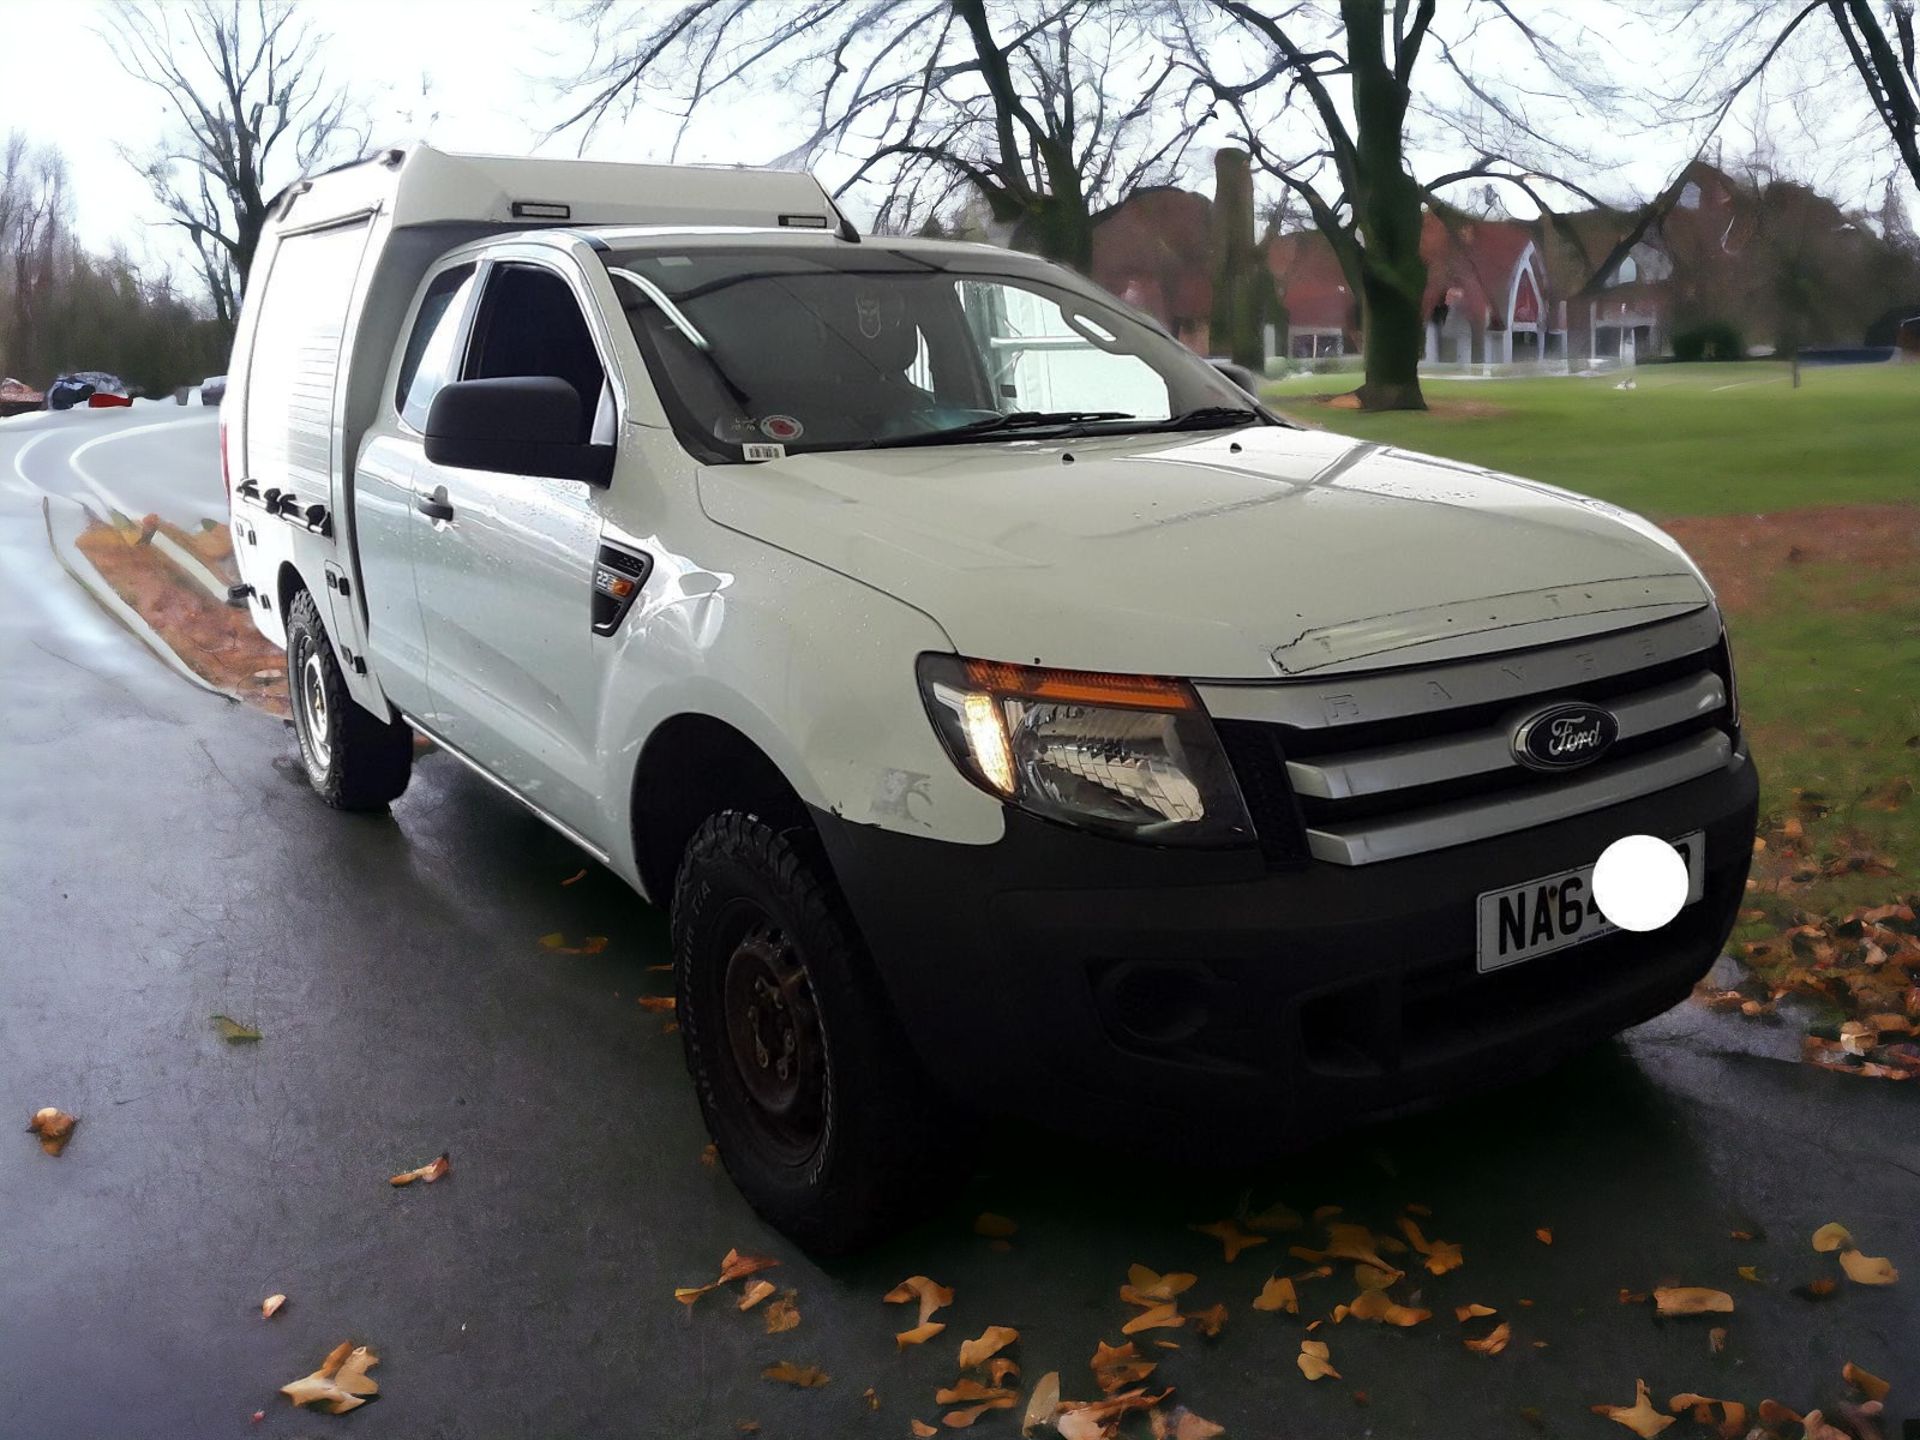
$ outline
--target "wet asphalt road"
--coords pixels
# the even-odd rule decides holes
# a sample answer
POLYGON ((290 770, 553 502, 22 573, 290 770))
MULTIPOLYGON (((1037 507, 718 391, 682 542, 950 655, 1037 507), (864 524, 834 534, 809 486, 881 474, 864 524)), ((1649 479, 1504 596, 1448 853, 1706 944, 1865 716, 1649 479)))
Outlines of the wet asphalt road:
MULTIPOLYGON (((1059 1368, 1069 1395, 1092 1395, 1086 1360, 1132 1313, 1115 1296, 1130 1262, 1198 1272, 1188 1309, 1225 1301, 1232 1317, 1217 1342, 1184 1332, 1154 1378, 1236 1437, 1623 1435, 1587 1407, 1684 1391, 1832 1408, 1849 1359, 1893 1382, 1889 1436, 1920 1404, 1920 1093, 1793 1065, 1779 1035, 1684 1008, 1540 1082, 1336 1141, 1262 1174, 1204 1174, 1010 1131, 995 1138, 984 1169, 915 1233, 860 1261, 816 1267, 760 1224, 701 1152, 706 1140, 673 1037, 635 996, 667 992, 663 920, 566 843, 442 756, 428 757, 390 818, 338 816, 309 795, 282 725, 181 683, 100 612, 51 558, 38 493, 80 493, 65 432, 0 425, 0 1117, 55 1103, 82 1118, 62 1158, 0 1130, 0 1437, 427 1436, 730 1436, 748 1418, 767 1436, 906 1436, 908 1416, 938 1423, 933 1391, 954 1378, 954 1344, 991 1324, 1017 1325, 1028 1378, 1059 1368), (1288 1237, 1223 1264, 1217 1244, 1185 1227, 1226 1215, 1249 1188, 1255 1204, 1334 1205, 1383 1229, 1406 1201, 1432 1207, 1428 1231, 1464 1246, 1465 1267, 1417 1288, 1436 1318, 1405 1333, 1351 1321, 1321 1330, 1345 1379, 1308 1384, 1294 1367, 1302 1321, 1248 1309, 1288 1237), (797 1290, 801 1327, 774 1337, 715 1294, 688 1310, 670 1292, 709 1279, 730 1246, 782 1258, 771 1277, 797 1290), (379 1401, 341 1419, 294 1411, 274 1392, 348 1337, 381 1353, 379 1401), (1900 1284, 1807 1302, 1789 1288, 1837 1268, 1806 1237, 1832 1219, 1907 1271, 1900 1284), (1725 1352, 1710 1355, 1706 1321, 1661 1321, 1616 1295, 1666 1282, 1714 1286, 1735 1295, 1725 1352), (878 1297, 913 1272, 955 1287, 948 1334, 901 1354, 890 1337, 912 1321, 878 1297), (1464 1352, 1450 1308, 1471 1301, 1500 1307, 1515 1341, 1491 1360, 1464 1352), (826 1369, 830 1385, 799 1392, 757 1378, 781 1358, 826 1369), (444 1183, 394 1190, 386 1177, 448 1149, 455 1169, 444 1183), (983 1208, 1014 1216, 1022 1228, 1004 1253, 969 1232, 983 1208), (599 956, 553 955, 535 942, 548 932, 611 937, 599 956), (217 1012, 258 1025, 263 1041, 232 1046, 210 1027, 217 1012), (292 1297, 271 1323, 257 1313, 271 1291, 292 1297)), ((105 482, 199 495, 207 481, 167 460, 213 440, 197 414, 80 457, 105 482)), ((1343 1274, 1303 1290, 1310 1312, 1353 1297, 1343 1274)), ((971 1434, 1017 1434, 1013 1416, 988 1414, 971 1434)))

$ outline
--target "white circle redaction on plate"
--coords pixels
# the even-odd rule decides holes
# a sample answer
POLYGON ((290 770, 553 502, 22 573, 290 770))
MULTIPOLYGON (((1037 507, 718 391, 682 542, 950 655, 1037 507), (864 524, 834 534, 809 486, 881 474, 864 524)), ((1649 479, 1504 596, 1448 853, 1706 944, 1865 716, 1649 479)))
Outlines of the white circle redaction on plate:
POLYGON ((1639 834, 1620 838, 1609 845, 1597 861, 1592 878, 1593 897, 1605 919, 1622 929, 1639 933, 1657 930, 1675 918, 1685 903, 1690 883, 1687 862, 1671 844, 1655 836, 1639 834))

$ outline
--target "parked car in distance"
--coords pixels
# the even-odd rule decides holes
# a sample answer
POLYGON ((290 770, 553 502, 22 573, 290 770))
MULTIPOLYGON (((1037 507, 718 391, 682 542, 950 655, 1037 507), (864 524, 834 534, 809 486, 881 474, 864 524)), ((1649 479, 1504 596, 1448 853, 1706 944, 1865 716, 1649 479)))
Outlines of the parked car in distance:
POLYGON ((10 376, 0 378, 0 419, 45 408, 46 399, 45 394, 10 376))
POLYGON ((200 388, 200 400, 203 406, 218 406, 224 398, 227 386, 227 376, 219 376, 209 377, 202 381, 200 388))
POLYGON ((728 1172, 763 1216, 813 1252, 849 1251, 898 1226, 967 1158, 956 1111, 1015 1112, 1140 1149, 1254 1158, 1339 1127, 1527 1077, 1682 1000, 1717 957, 1743 897, 1758 796, 1716 597, 1678 544, 1635 514, 1547 485, 1290 425, 1091 281, 1029 255, 946 241, 857 235, 807 175, 452 156, 419 147, 312 177, 273 203, 238 326, 220 432, 242 604, 285 656, 299 753, 314 790, 338 809, 380 809, 407 787, 417 730, 669 911, 679 1027, 702 1112, 728 1172), (1686 863, 1687 904, 1658 930, 1617 930, 1591 898, 1594 863, 1614 840, 1641 833, 1671 841, 1686 863))
POLYGON ((123 380, 107 372, 83 371, 63 374, 50 383, 46 390, 47 408, 54 410, 65 410, 83 405, 93 409, 131 405, 130 391, 123 380))

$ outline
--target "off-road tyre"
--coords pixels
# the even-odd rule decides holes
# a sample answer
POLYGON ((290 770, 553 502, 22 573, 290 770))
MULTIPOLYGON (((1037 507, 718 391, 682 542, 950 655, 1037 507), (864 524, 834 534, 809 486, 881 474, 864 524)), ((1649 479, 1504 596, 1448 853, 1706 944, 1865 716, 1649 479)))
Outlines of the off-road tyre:
POLYGON ((311 592, 302 589, 288 609, 286 658, 289 701, 301 757, 313 788, 329 806, 348 811, 380 810, 403 793, 409 781, 413 754, 412 729, 403 722, 382 720, 361 706, 348 692, 340 665, 311 592))
POLYGON ((968 1145, 950 1122, 952 1111, 926 1077, 884 996, 843 901, 807 831, 776 829, 752 814, 729 810, 708 818, 689 843, 678 874, 671 914, 679 1022, 687 1061, 717 1153, 742 1194, 764 1219, 812 1255, 848 1255, 896 1231, 941 1197, 943 1180, 966 1161, 968 1145), (796 1081, 790 1088, 776 1070, 781 1054, 792 1054, 796 1081), (767 1091, 796 1096, 785 1111, 768 1102, 767 1091))

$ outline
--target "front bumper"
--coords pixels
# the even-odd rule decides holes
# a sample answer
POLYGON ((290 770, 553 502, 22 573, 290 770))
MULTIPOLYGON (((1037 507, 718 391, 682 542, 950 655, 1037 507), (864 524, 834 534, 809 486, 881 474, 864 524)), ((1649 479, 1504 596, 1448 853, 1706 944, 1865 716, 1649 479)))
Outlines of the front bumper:
POLYGON ((1532 1073, 1677 1004, 1718 956, 1743 894, 1756 823, 1757 774, 1742 745, 1726 769, 1627 803, 1497 838, 1386 863, 1270 871, 1257 853, 1158 850, 1068 830, 1010 810, 1003 840, 975 847, 912 837, 815 813, 826 850, 902 1022, 933 1076, 958 1098, 1099 1139, 1161 1137, 1217 1155, 1225 1137, 1248 1159, 1364 1119, 1392 1115, 1532 1073), (1475 897, 1483 891, 1592 863, 1610 841, 1633 832, 1673 836, 1705 829, 1705 895, 1660 932, 1612 935, 1482 976, 1475 965, 1475 897))

